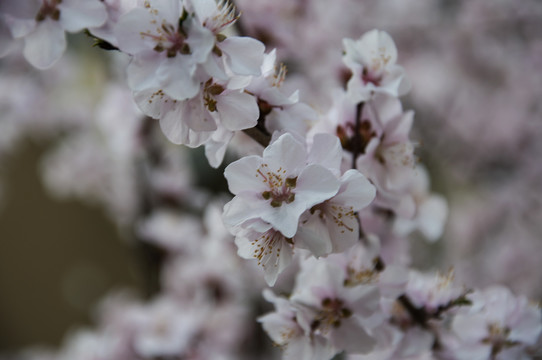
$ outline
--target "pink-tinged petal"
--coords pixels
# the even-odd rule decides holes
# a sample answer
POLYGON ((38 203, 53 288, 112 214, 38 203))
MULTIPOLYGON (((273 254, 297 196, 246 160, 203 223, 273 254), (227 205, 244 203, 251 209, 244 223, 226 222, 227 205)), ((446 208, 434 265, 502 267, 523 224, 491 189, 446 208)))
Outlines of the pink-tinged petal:
POLYGON ((89 27, 97 27, 103 25, 107 18, 107 13, 105 5, 100 0, 63 0, 58 6, 60 13, 60 17, 59 21, 64 29, 69 32, 76 32, 89 27))
POLYGON ((392 67, 383 79, 380 86, 375 87, 375 91, 386 93, 394 97, 403 95, 410 90, 410 84, 407 80, 404 73, 404 69, 398 65, 392 67))
POLYGON ((419 205, 418 210, 419 226, 420 230, 428 241, 433 242, 439 239, 442 234, 448 213, 448 207, 445 198, 437 195, 434 195, 429 197, 426 201, 419 205))
POLYGON ((372 185, 368 179, 357 170, 352 169, 345 172, 341 179, 341 186, 337 195, 333 198, 333 202, 341 204, 345 206, 351 206, 356 212, 367 206, 373 201, 376 195, 376 188, 372 185))
POLYGON ((121 50, 129 54, 136 54, 145 50, 151 50, 156 46, 156 42, 149 36, 143 36, 142 33, 153 34, 156 32, 156 24, 152 23, 156 20, 147 10, 140 8, 136 8, 121 16, 118 21, 113 30, 115 36, 121 50))
POLYGON ((217 103, 217 110, 222 123, 228 130, 235 131, 250 128, 256 126, 259 115, 259 110, 256 99, 255 97, 244 92, 232 91, 225 91, 225 92, 216 97, 217 103))
POLYGON ((207 60, 202 65, 206 73, 211 77, 219 80, 224 82, 228 80, 228 76, 225 72, 223 68, 223 62, 221 58, 214 56, 208 56, 207 60))
POLYGON ((486 360, 490 359, 492 349, 492 345, 478 344, 460 344, 458 349, 454 349, 453 353, 454 359, 461 360, 486 360))
POLYGON ((13 17, 9 15, 5 15, 5 22, 10 31, 13 38, 19 38, 23 37, 27 35, 34 30, 37 26, 37 22, 33 19, 21 19, 13 17))
POLYGON ((212 138, 207 142, 205 144, 205 154, 208 161, 210 165, 214 168, 218 168, 222 162, 224 158, 228 145, 232 138, 234 133, 227 130, 220 126, 213 134, 212 138))
POLYGON ((365 330, 356 319, 351 317, 351 318, 341 321, 341 325, 330 333, 330 339, 333 346, 339 349, 347 351, 347 352, 356 354, 363 353, 363 354, 367 353, 373 349, 375 341, 365 330))
POLYGON ((10 30, 6 23, 5 24, 4 18, 1 14, 0 17, 0 57, 2 57, 6 55, 11 51, 14 46, 16 41, 13 38, 10 30))
POLYGON ((283 353, 282 360, 329 360, 340 351, 332 346, 327 339, 319 335, 315 335, 311 337, 305 336, 296 338, 290 341, 283 353))
POLYGON ((306 167, 300 174, 297 180, 296 189, 296 195, 295 202, 299 201, 305 203, 307 209, 332 197, 337 193, 340 187, 339 180, 328 170, 319 165, 315 165, 314 164, 306 167))
POLYGON ((176 26, 182 13, 182 1, 176 0, 151 0, 150 3, 151 7, 147 10, 159 19, 156 19, 160 21, 163 19, 167 22, 171 24, 176 26))
POLYGON ((208 29, 202 26, 198 22, 192 21, 189 26, 188 33, 188 37, 186 42, 190 47, 190 57, 192 62, 199 63, 205 63, 207 60, 215 44, 215 38, 212 32, 208 29))
POLYGON ((522 304, 525 308, 520 310, 520 313, 514 324, 510 324, 511 330, 508 339, 512 341, 518 341, 530 345, 534 345, 538 339, 542 331, 542 321, 540 309, 533 305, 522 304))
POLYGON ((287 170, 291 174, 297 175, 306 164, 306 152, 304 144, 295 139, 292 135, 287 133, 281 136, 263 151, 263 157, 265 162, 269 162, 274 171, 280 167, 287 170))
POLYGON ((158 89, 148 88, 142 91, 137 91, 133 92, 133 96, 136 103, 141 111, 146 115, 156 119, 162 118, 168 112, 173 110, 174 102, 175 101, 162 93, 164 92, 158 89))
POLYGON ((262 323, 262 326, 274 343, 281 345, 285 345, 299 336, 303 336, 299 327, 291 318, 282 313, 274 312, 258 318, 258 322, 262 323))
POLYGON ((257 172, 262 163, 262 159, 258 156, 246 156, 232 163, 227 166, 224 172, 224 175, 228 182, 228 186, 231 193, 237 194, 248 190, 255 193, 267 191, 269 189, 257 172))
POLYGON ((355 245, 358 240, 359 242, 359 224, 355 214, 351 208, 346 208, 338 204, 331 203, 326 206, 326 220, 327 227, 332 243, 332 252, 336 253, 345 251, 355 245))
POLYGON ((278 131, 283 131, 291 133, 303 138, 307 135, 308 130, 318 117, 317 113, 309 105, 302 103, 297 103, 282 109, 278 108, 274 108, 266 117, 265 125, 267 130, 271 133, 278 131))
POLYGON ((261 218, 264 218, 267 213, 271 212, 273 208, 266 202, 260 200, 255 197, 252 198, 248 197, 242 197, 236 196, 224 206, 223 220, 226 225, 233 226, 237 226, 249 220, 261 218))
POLYGON ((387 59, 387 63, 391 64, 395 64, 397 60, 397 49, 395 44, 391 36, 387 32, 383 31, 378 31, 378 41, 377 50, 384 55, 387 59))
POLYGON ((342 159, 342 148, 338 137, 330 134, 316 134, 313 139, 313 143, 308 156, 308 163, 318 164, 330 170, 337 175, 340 175, 340 167, 342 159))
POLYGON ((304 211, 308 209, 305 203, 296 200, 289 204, 284 203, 278 207, 272 207, 267 201, 266 205, 268 209, 266 212, 260 214, 261 219, 273 225, 274 228, 282 233, 285 237, 291 238, 297 233, 299 218, 304 211))
POLYGON ((401 266, 387 265, 384 271, 380 273, 379 280, 379 286, 381 295, 387 297, 392 298, 396 298, 405 292, 406 285, 408 281, 408 270, 401 266))
POLYGON ((54 63, 60 59, 66 48, 66 40, 64 31, 58 22, 48 19, 47 19, 37 24, 36 30, 25 37, 25 46, 23 52, 26 59, 35 67, 39 69, 46 69, 51 67, 54 63))
POLYGON ((468 315, 459 315, 454 318, 452 324, 452 328, 453 330, 459 338, 469 343, 473 343, 478 342, 488 336, 488 331, 486 319, 483 315, 475 314, 470 314, 468 315))
POLYGON ((146 51, 133 56, 127 69, 127 81, 129 86, 132 91, 144 91, 150 88, 161 88, 161 87, 156 76, 156 72, 160 65, 165 60, 161 58, 159 53, 152 51, 146 51))
POLYGON ((218 11, 217 6, 217 2, 214 0, 191 0, 190 3, 194 12, 199 20, 203 22, 207 19, 209 19, 216 15, 218 11))
POLYGON ((358 65, 352 69, 353 74, 347 84, 347 94, 348 98, 351 102, 355 104, 360 102, 369 100, 371 97, 371 90, 362 83, 361 76, 362 68, 358 65))
POLYGON ((163 61, 156 72, 156 77, 165 93, 174 99, 179 101, 193 98, 201 90, 200 82, 196 80, 194 75, 196 70, 196 66, 188 56, 179 55, 173 58, 168 58, 163 61))
POLYGON ((327 227, 319 216, 319 212, 316 212, 307 219, 301 222, 295 236, 295 247, 309 250, 315 257, 323 256, 329 254, 332 250, 332 244, 327 227))
POLYGON ((386 128, 390 122, 395 121, 403 112, 401 101, 395 97, 387 95, 389 94, 378 93, 374 95, 372 99, 368 102, 364 108, 364 114, 368 117, 376 119, 378 123, 380 123, 382 127, 386 128))
POLYGON ((216 130, 217 126, 215 121, 205 107, 201 95, 183 102, 177 106, 181 110, 178 121, 180 121, 193 131, 200 132, 208 132, 216 130))
POLYGON ((264 254, 260 262, 265 271, 264 278, 266 282, 269 286, 274 286, 279 274, 283 272, 290 264, 293 256, 293 251, 291 246, 281 234, 277 232, 275 235, 275 244, 270 248, 263 250, 264 254))
POLYGON ((185 123, 183 115, 184 116, 191 111, 182 111, 190 105, 186 106, 179 106, 173 111, 166 113, 160 120, 160 124, 162 131, 170 141, 176 144, 183 144, 192 147, 196 147, 202 144, 210 138, 212 134, 211 132, 203 132, 205 131, 195 132, 185 123))
POLYGON ((263 62, 265 47, 261 42, 255 39, 247 37, 229 37, 216 45, 227 55, 226 62, 232 71, 234 73, 238 75, 249 75, 256 76, 260 75, 261 70, 261 66, 263 62))

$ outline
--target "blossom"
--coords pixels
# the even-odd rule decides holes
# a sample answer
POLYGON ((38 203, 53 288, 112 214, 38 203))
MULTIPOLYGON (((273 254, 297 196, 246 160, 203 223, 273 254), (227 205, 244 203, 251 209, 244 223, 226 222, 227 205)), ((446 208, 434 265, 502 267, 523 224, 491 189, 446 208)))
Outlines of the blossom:
POLYGON ((227 36, 223 34, 226 29, 236 22, 239 17, 236 13, 236 9, 230 1, 226 0, 194 0, 190 1, 196 18, 204 27, 208 29, 215 35, 216 41, 212 52, 203 66, 211 76, 224 80, 228 79, 229 74, 252 76, 256 76, 260 75, 260 67, 263 61, 265 47, 262 42, 251 37, 227 36))
POLYGON ((536 343, 542 331, 542 316, 538 307, 529 303, 525 297, 515 296, 506 287, 494 286, 484 290, 468 295, 473 304, 456 315, 452 322, 452 330, 458 341, 451 346, 456 359, 460 360, 467 359, 497 359, 501 360, 526 358, 528 347, 536 343))
POLYGON ((417 308, 424 308, 428 313, 433 314, 440 310, 449 306, 455 301, 465 295, 466 292, 464 288, 455 284, 454 279, 453 272, 451 271, 445 275, 437 274, 425 274, 412 270, 409 274, 409 278, 406 287, 406 294, 408 297, 417 308))
POLYGON ((119 49, 133 56, 127 70, 129 87, 135 92, 139 92, 157 88, 155 95, 163 93, 177 101, 193 98, 200 91, 200 81, 196 75, 197 65, 205 62, 214 45, 214 36, 209 30, 205 28, 186 13, 183 1, 175 0, 171 1, 146 1, 144 7, 137 7, 122 15, 114 29, 114 33, 117 39, 119 49))
POLYGON ((270 224, 285 236, 290 238, 294 236, 297 230, 299 218, 304 211, 319 203, 329 199, 338 192, 340 185, 339 181, 329 169, 319 164, 308 163, 308 154, 305 145, 288 133, 281 136, 263 151, 262 157, 254 155, 245 157, 230 164, 225 170, 225 175, 230 191, 236 195, 224 208, 224 222, 230 226, 238 226, 250 220, 261 220, 270 224))
POLYGON ((169 111, 163 114, 160 119, 161 128, 170 141, 174 143, 187 145, 192 147, 201 145, 201 142, 207 141, 209 136, 218 129, 218 124, 222 125, 223 129, 231 132, 256 126, 259 113, 255 98, 241 90, 228 88, 228 84, 221 84, 210 79, 201 85, 200 92, 193 98, 175 103, 169 111), (191 137, 191 133, 200 133, 204 136, 191 137))
POLYGON ((273 303, 275 307, 275 311, 258 318, 258 322, 262 323, 263 328, 275 343, 284 349, 283 360, 330 360, 338 351, 333 348, 327 339, 320 335, 306 336, 306 332, 297 321, 297 312, 295 307, 286 299, 277 296, 267 289, 263 294, 266 300, 273 303))
POLYGON ((374 203, 383 208, 392 208, 404 217, 412 217, 415 211, 415 203, 410 190, 415 168, 414 144, 408 139, 413 120, 413 111, 403 112, 400 101, 390 96, 379 94, 366 104, 362 117, 362 135, 365 146, 364 151, 356 160, 356 168, 370 179, 377 188, 377 197, 374 203))
POLYGON ((360 173, 356 170, 349 170, 340 178, 341 184, 338 194, 326 201, 311 208, 302 221, 296 236, 296 246, 308 248, 316 256, 320 256, 343 251, 353 246, 359 239, 359 221, 356 212, 369 205, 375 197, 376 191, 373 185, 360 173))
POLYGON ((448 213, 448 206, 445 198, 440 195, 429 193, 429 176, 426 170, 421 166, 417 166, 416 171, 412 173, 413 177, 409 192, 413 197, 416 207, 416 212, 413 218, 397 217, 394 223, 393 228, 397 234, 405 236, 418 228, 428 242, 435 242, 442 234, 448 213))
POLYGON ((345 276, 343 269, 336 265, 323 259, 310 258, 303 262, 301 271, 296 279, 296 285, 290 299, 292 303, 297 310, 296 319, 306 332, 322 336, 329 340, 332 346, 340 351, 344 350, 354 353, 366 353, 373 348, 374 341, 367 331, 364 325, 364 320, 374 315, 379 309, 379 295, 377 286, 373 284, 364 284, 350 287, 344 286, 345 276))
POLYGON ((27 0, 17 1, 13 0, 4 5, 2 10, 6 12, 6 22, 12 34, 15 39, 24 38, 25 45, 23 53, 28 62, 37 68, 44 69, 51 67, 60 59, 66 48, 66 42, 65 31, 76 32, 88 27, 99 27, 106 21, 107 15, 105 6, 98 0, 41 0, 37 1, 27 0))
POLYGON ((238 248, 238 255, 246 259, 256 259, 258 263, 263 269, 265 274, 264 276, 266 281, 269 286, 274 286, 279 274, 286 269, 291 262, 293 255, 293 243, 292 239, 287 238, 280 232, 272 228, 270 224, 262 222, 257 226, 252 225, 250 228, 241 228, 236 234, 235 242, 238 248))
POLYGON ((395 97, 402 95, 407 92, 410 86, 404 74, 404 69, 400 66, 395 64, 397 59, 397 49, 390 35, 384 31, 380 31, 375 29, 364 34, 360 39, 356 40, 345 38, 343 42, 345 53, 343 57, 343 61, 352 72, 352 76, 348 82, 347 87, 348 94, 352 102, 357 103, 370 99, 373 93, 379 92, 386 93, 395 97))

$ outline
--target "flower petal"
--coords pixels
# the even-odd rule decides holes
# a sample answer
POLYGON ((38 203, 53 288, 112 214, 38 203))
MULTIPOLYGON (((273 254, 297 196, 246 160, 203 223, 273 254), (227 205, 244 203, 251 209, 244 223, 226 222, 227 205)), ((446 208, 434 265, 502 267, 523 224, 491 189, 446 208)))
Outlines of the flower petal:
POLYGON ((59 22, 66 31, 71 32, 76 32, 89 27, 97 27, 103 25, 107 18, 107 12, 103 2, 96 0, 64 0, 58 4, 58 8, 60 11, 60 17, 59 22))
POLYGON ((217 108, 222 124, 229 130, 235 131, 250 128, 256 126, 259 115, 259 110, 256 99, 255 97, 244 92, 232 91, 227 91, 216 97, 217 103, 217 108))
POLYGON ((258 76, 261 72, 261 66, 263 62, 265 47, 261 42, 255 39, 247 37, 229 37, 216 45, 227 55, 226 62, 232 71, 234 73, 238 75, 249 75, 258 76))
POLYGON ((39 69, 46 69, 51 67, 54 63, 60 59, 66 48, 66 40, 64 31, 58 22, 48 19, 40 22, 34 31, 25 37, 25 46, 23 52, 26 59, 34 66, 39 69))

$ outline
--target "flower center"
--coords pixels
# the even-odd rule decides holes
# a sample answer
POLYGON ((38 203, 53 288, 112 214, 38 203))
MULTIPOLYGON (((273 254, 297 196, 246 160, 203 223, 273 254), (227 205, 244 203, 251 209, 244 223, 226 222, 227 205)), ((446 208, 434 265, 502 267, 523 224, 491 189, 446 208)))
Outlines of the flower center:
POLYGON ((266 200, 270 200, 270 205, 273 207, 278 207, 282 206, 283 202, 292 203, 295 199, 295 194, 292 190, 296 187, 297 177, 285 177, 286 170, 280 168, 275 172, 268 170, 268 165, 263 163, 257 171, 257 176, 261 177, 264 183, 268 184, 269 190, 262 192, 262 197, 266 200))
POLYGON ((58 21, 60 17, 60 10, 56 6, 62 2, 62 0, 43 0, 42 5, 36 16, 35 20, 38 22, 44 21, 48 16, 53 20, 58 21))
POLYGON ((494 357, 503 349, 512 347, 518 345, 517 341, 507 340, 510 333, 510 329, 506 327, 502 327, 496 323, 490 323, 487 328, 488 332, 488 336, 482 340, 482 343, 492 345, 492 357, 494 357))
POLYGON ((352 315, 352 311, 344 306, 343 300, 339 299, 324 298, 321 304, 322 308, 315 319, 311 324, 312 330, 320 329, 322 332, 327 333, 331 327, 336 328, 340 327, 342 320, 348 318, 352 315))
POLYGON ((219 95, 225 90, 224 87, 218 84, 214 84, 210 78, 205 84, 203 94, 204 99, 204 103, 210 112, 216 111, 217 99, 216 101, 215 96, 219 95))
MULTIPOLYGON (((264 233, 257 239, 252 242, 252 245, 256 247, 253 253, 253 257, 258 260, 258 265, 263 265, 268 262, 263 259, 272 255, 276 245, 277 245, 284 239, 283 235, 279 232, 272 229, 264 233)), ((275 250, 277 251, 276 256, 279 257, 280 255, 280 246, 275 250)))
POLYGON ((177 28, 173 25, 164 21, 161 26, 157 28, 155 34, 148 32, 141 32, 141 36, 151 38, 157 43, 153 50, 157 52, 166 52, 168 58, 172 58, 179 54, 187 55, 191 53, 190 47, 185 41, 187 36, 182 26, 183 18, 182 16, 179 20, 179 24, 177 28))
POLYGON ((370 71, 365 67, 362 72, 362 80, 364 85, 366 85, 369 83, 371 83, 376 86, 379 86, 382 79, 382 75, 380 75, 376 72, 370 71))

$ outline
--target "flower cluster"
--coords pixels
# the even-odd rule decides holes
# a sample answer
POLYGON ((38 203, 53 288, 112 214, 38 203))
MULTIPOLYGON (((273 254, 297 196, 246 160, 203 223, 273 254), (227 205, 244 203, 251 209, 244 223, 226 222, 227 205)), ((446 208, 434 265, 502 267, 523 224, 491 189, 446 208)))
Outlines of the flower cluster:
POLYGON ((258 311, 258 321, 287 360, 329 360, 338 355, 350 360, 494 360, 531 359, 541 350, 542 316, 538 306, 500 286, 472 290, 456 281, 452 269, 446 275, 413 269, 409 235, 419 234, 429 242, 436 242, 443 233, 449 209, 445 198, 431 192, 429 172, 418 160, 412 134, 414 111, 405 109, 399 98, 411 89, 392 37, 386 31, 370 30, 357 39, 342 39, 343 55, 336 53, 340 76, 322 92, 326 102, 313 106, 286 76, 286 65, 276 63, 281 52, 265 48, 264 42, 245 35, 237 9, 228 0, 6 0, 0 4, 0 56, 5 56, 24 40, 23 56, 39 70, 54 66, 66 48, 65 33, 86 29, 101 48, 123 53, 127 87, 115 86, 103 91, 104 99, 86 115, 89 123, 69 125, 74 129, 46 159, 42 170, 47 186, 59 196, 92 197, 104 205, 121 229, 128 228, 157 268, 152 299, 146 302, 122 295, 108 299, 100 310, 99 329, 73 335, 68 347, 49 358, 68 359, 234 359, 250 355, 241 348, 251 341, 250 317, 258 311), (226 165, 224 174, 231 197, 218 200, 207 191, 195 188, 184 151, 170 143, 196 147, 204 145, 207 162, 216 169, 223 162, 228 148, 239 158, 226 165), (261 294, 275 309, 261 316, 262 304, 249 303, 261 294))

